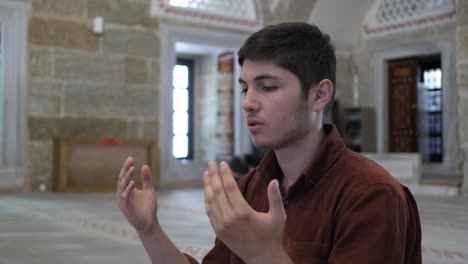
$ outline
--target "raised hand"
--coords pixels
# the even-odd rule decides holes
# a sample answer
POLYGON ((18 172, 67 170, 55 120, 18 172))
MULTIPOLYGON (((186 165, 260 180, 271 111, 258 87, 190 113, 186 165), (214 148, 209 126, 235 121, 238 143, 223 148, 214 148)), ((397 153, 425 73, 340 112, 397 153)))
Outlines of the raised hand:
POLYGON ((282 235, 286 217, 279 188, 278 181, 274 180, 268 185, 268 196, 270 209, 268 213, 260 213, 251 208, 245 200, 240 192, 227 163, 221 162, 219 171, 216 162, 210 162, 208 171, 205 172, 203 176, 205 189, 205 208, 211 224, 218 238, 222 240, 227 246, 247 263, 275 263, 275 261, 282 261, 280 263, 286 263, 290 260, 283 248, 282 241, 282 235), (272 257, 279 257, 272 261, 272 257))
POLYGON ((142 189, 140 190, 136 188, 133 178, 135 170, 134 161, 132 157, 128 157, 123 164, 119 175, 116 195, 116 199, 118 206, 128 221, 136 230, 140 235, 153 230, 158 224, 156 216, 157 208, 157 204, 154 187, 153 187, 150 169, 147 165, 142 166, 141 173, 142 189))

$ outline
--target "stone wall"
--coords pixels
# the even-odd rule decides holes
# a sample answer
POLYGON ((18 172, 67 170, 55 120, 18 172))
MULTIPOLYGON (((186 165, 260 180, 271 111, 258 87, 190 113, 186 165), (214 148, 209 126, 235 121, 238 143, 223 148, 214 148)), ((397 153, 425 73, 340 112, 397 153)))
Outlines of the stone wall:
POLYGON ((50 187, 52 180, 53 158, 52 144, 54 137, 112 137, 156 140, 158 136, 158 103, 160 55, 159 46, 159 24, 157 19, 150 17, 151 0, 29 0, 30 10, 28 39, 29 59, 28 67, 29 77, 27 105, 27 176, 34 191, 41 182, 50 187), (91 29, 92 21, 95 16, 104 16, 105 30, 103 35, 95 35, 91 29))
POLYGON ((200 76, 197 88, 196 108, 197 114, 194 124, 196 136, 195 147, 194 145, 196 151, 195 156, 196 159, 206 161, 216 159, 216 135, 218 122, 217 121, 217 113, 218 109, 217 104, 218 100, 217 93, 217 86, 218 84, 216 68, 217 64, 217 56, 213 54, 209 54, 202 57, 200 65, 200 76))
POLYGON ((337 61, 336 84, 335 90, 336 88, 335 98, 339 103, 340 110, 341 109, 355 106, 354 105, 353 96, 354 96, 353 89, 353 68, 354 62, 353 55, 349 52, 342 52, 338 46, 337 51, 336 57, 337 61))
MULTIPOLYGON (((242 30, 225 28, 216 24, 201 24, 186 22, 171 18, 159 18, 150 16, 151 0, 27 0, 30 8, 28 35, 28 79, 26 149, 26 179, 32 190, 37 190, 39 184, 46 184, 49 190, 52 183, 53 163, 53 138, 58 137, 112 137, 159 140, 159 105, 160 83, 159 72, 165 63, 160 60, 160 24, 165 23, 189 27, 195 30, 198 28, 237 33, 247 33, 242 30), (91 31, 92 21, 95 16, 104 16, 105 34, 97 35, 91 31)), ((268 0, 259 0, 265 25, 289 21, 307 21, 316 1, 302 0, 292 5, 287 1, 280 1, 276 9, 270 9, 268 0)), ((338 54, 338 65, 337 96, 349 101, 349 85, 351 78, 352 58, 347 54, 338 54)), ((208 147, 197 150, 200 157, 211 159, 216 147, 212 144, 208 147)), ((216 124, 215 115, 200 120, 200 124, 216 124)), ((213 141, 212 133, 206 132, 199 141, 204 142, 213 141)), ((213 76, 202 76, 204 82, 213 82, 213 76)), ((215 99, 210 96, 196 103, 206 103, 215 99)))
POLYGON ((457 22, 456 43, 457 51, 456 49, 457 57, 457 76, 459 100, 458 102, 459 124, 459 141, 464 153, 463 170, 464 179, 463 180, 462 193, 464 196, 468 196, 468 2, 459 0, 457 2, 457 22))

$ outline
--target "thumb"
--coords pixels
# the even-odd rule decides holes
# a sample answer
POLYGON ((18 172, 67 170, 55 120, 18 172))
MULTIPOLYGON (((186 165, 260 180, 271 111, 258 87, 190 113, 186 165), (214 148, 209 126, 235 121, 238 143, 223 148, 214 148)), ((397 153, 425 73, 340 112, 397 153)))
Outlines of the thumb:
POLYGON ((268 187, 268 191, 269 209, 270 207, 269 213, 275 221, 277 221, 284 222, 286 219, 286 215, 283 204, 281 193, 279 189, 279 185, 278 180, 275 179, 270 182, 268 187))
POLYGON ((145 190, 152 190, 153 188, 152 177, 151 172, 149 166, 145 165, 143 165, 141 169, 141 173, 142 189, 145 190))

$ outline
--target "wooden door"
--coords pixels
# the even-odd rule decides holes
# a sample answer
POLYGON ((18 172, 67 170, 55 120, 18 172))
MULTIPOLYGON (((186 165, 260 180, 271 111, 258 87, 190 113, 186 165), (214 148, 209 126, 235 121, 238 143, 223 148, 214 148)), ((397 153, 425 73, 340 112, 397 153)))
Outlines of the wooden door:
POLYGON ((418 152, 417 135, 417 73, 418 65, 416 60, 405 60, 401 61, 390 62, 388 67, 389 77, 388 93, 389 99, 389 152, 418 152))

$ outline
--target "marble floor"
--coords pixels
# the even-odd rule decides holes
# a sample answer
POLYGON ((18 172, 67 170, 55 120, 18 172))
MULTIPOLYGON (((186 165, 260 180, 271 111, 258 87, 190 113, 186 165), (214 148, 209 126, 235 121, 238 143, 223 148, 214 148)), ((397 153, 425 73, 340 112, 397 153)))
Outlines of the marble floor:
MULTIPOLYGON (((0 264, 79 264, 140 263, 151 263, 134 232, 120 213, 114 201, 114 194, 108 193, 66 194, 48 193, 32 193, 28 194, 0 194, 0 264)), ((417 196, 423 227, 423 264, 455 264, 468 263, 468 200, 461 198, 437 198, 417 196)), ((167 233, 181 250, 201 259, 212 245, 214 236, 203 208, 203 189, 186 189, 158 190, 159 218, 167 233)))

